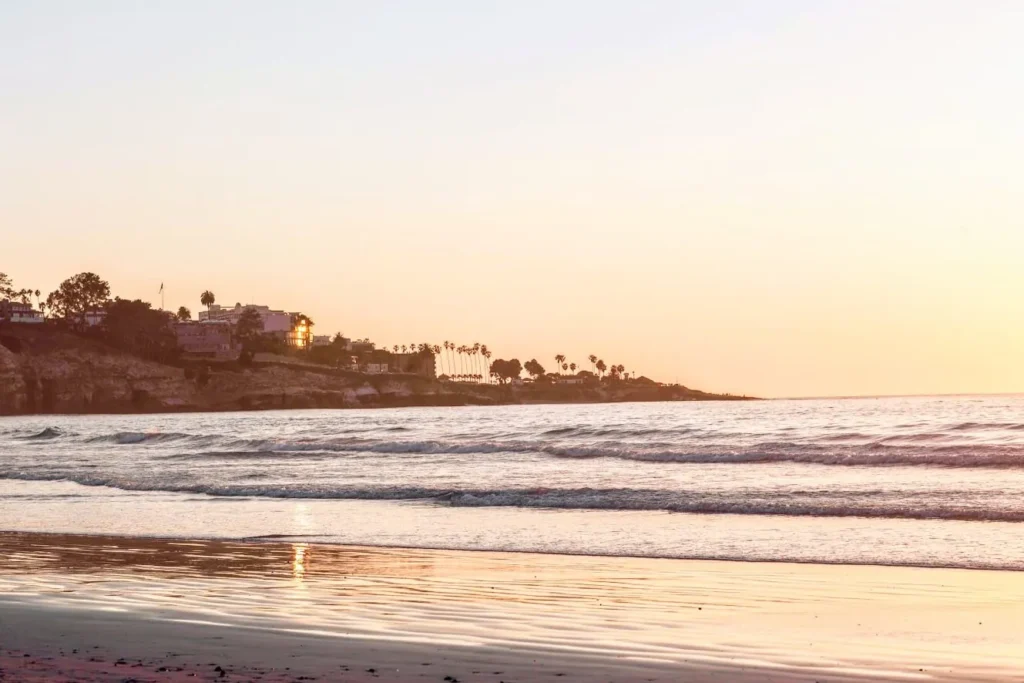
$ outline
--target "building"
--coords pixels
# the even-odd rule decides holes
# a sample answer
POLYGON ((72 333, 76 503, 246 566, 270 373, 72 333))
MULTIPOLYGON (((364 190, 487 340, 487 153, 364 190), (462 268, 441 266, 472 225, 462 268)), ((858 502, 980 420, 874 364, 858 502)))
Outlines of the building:
POLYGON ((363 339, 361 340, 352 340, 348 342, 346 349, 354 353, 369 353, 375 350, 375 344, 367 339, 363 339))
POLYGON ((33 324, 40 324, 44 322, 43 314, 39 311, 34 310, 31 304, 5 300, 0 302, 0 321, 8 321, 12 323, 33 324))
POLYGON ((210 306, 206 311, 200 310, 198 314, 199 321, 217 321, 230 323, 233 327, 238 321, 246 309, 254 309, 260 316, 265 333, 277 333, 288 334, 292 328, 292 314, 282 311, 270 309, 268 306, 236 303, 233 307, 226 307, 215 304, 210 306))
POLYGON ((210 306, 208 310, 199 312, 198 317, 200 321, 210 321, 225 322, 234 327, 247 309, 253 309, 259 314, 263 327, 263 333, 277 336, 286 341, 289 346, 306 349, 312 347, 313 335, 313 323, 305 315, 272 309, 268 306, 236 303, 233 307, 226 307, 215 304, 210 306))
POLYGON ((315 335, 312 339, 312 347, 326 347, 331 345, 332 341, 332 337, 329 335, 315 335))
POLYGON ((104 308, 94 308, 85 311, 82 317, 82 320, 85 326, 94 327, 103 324, 107 316, 107 310, 104 308))
POLYGON ((291 314, 291 327, 287 335, 287 342, 289 346, 300 349, 308 349, 312 348, 314 335, 313 334, 313 323, 308 317, 302 314, 291 314))
POLYGON ((432 378, 436 378, 436 359, 433 353, 406 353, 392 354, 391 359, 391 367, 393 372, 402 372, 416 374, 426 377, 432 378))
POLYGON ((576 376, 561 376, 555 381, 559 385, 579 385, 584 384, 584 379, 580 377, 576 376))
POLYGON ((186 321, 174 323, 174 330, 179 348, 185 358, 220 360, 233 360, 239 357, 240 346, 233 341, 232 325, 225 321, 186 321))
POLYGON ((386 374, 390 372, 390 368, 388 363, 380 363, 373 362, 365 364, 363 371, 368 374, 386 374))

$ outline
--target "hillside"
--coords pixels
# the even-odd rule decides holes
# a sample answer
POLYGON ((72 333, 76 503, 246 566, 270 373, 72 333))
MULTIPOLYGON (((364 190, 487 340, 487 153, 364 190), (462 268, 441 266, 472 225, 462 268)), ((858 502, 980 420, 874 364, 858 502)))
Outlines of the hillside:
POLYGON ((112 413, 411 406, 486 405, 533 403, 569 403, 684 400, 731 400, 737 397, 709 394, 679 386, 663 386, 626 382, 587 386, 562 386, 542 385, 504 386, 444 383, 412 375, 370 375, 305 364, 257 363, 247 369, 232 363, 217 365, 206 377, 186 367, 151 362, 119 351, 95 341, 43 327, 0 325, 0 415, 55 413, 112 413))

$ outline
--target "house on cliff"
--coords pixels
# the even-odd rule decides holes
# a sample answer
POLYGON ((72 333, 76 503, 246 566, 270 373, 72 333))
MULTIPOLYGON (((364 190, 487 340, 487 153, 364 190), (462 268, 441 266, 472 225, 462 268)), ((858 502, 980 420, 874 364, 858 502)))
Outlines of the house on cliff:
POLYGON ((238 358, 241 348, 233 339, 232 328, 231 324, 225 321, 208 321, 187 321, 174 323, 174 330, 183 358, 218 360, 234 360, 238 358))
POLYGON ((31 304, 6 300, 0 301, 0 322, 7 322, 23 324, 40 324, 44 322, 44 318, 42 312, 34 310, 31 304))

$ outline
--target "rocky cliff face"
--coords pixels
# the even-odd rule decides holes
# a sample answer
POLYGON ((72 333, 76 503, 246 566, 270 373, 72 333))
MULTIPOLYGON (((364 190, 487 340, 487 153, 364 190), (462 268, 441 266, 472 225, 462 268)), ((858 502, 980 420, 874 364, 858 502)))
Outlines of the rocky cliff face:
POLYGON ((103 354, 88 350, 66 349, 44 354, 14 353, 4 347, 0 350, 0 414, 37 413, 130 412, 186 405, 192 402, 195 391, 194 384, 186 381, 182 370, 145 361, 121 354, 103 354))
POLYGON ((202 380, 181 368, 147 361, 68 336, 41 344, 10 337, 4 338, 17 352, 0 344, 0 415, 51 413, 127 413, 136 412, 318 408, 465 403, 465 398, 439 398, 437 383, 426 380, 342 376, 331 371, 304 370, 301 366, 284 367, 276 365, 242 369, 236 367, 215 370, 202 380))
POLYGON ((318 366, 268 363, 249 368, 222 366, 202 378, 181 368, 143 360, 89 340, 58 332, 13 330, 0 328, 0 415, 51 413, 111 413, 410 406, 487 405, 525 403, 572 403, 637 401, 718 400, 729 398, 678 387, 625 383, 567 387, 547 384, 508 386, 447 384, 412 376, 370 376, 339 372, 318 366))

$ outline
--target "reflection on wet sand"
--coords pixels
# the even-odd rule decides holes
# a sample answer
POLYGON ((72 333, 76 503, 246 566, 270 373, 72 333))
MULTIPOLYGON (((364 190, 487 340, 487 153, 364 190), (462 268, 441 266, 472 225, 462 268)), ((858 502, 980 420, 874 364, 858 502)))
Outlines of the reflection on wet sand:
POLYGON ((747 662, 763 666, 815 667, 847 672, 868 670, 888 676, 917 675, 924 664, 949 671, 1002 672, 1024 669, 1024 628, 1017 605, 1024 603, 1024 573, 684 561, 346 547, 299 543, 249 543, 0 533, 0 597, 137 612, 163 618, 185 618, 339 636, 426 643, 552 648, 581 653, 598 653, 663 662, 747 662))
MULTIPOLYGON (((311 572, 310 547, 308 543, 244 543, 225 541, 204 541, 4 532, 0 532, 0 571, 7 573, 26 573, 56 571, 78 573, 115 571, 157 573, 166 577, 237 577, 258 576, 266 578, 282 575, 305 576, 311 572)), ((318 570, 322 575, 339 576, 349 574, 420 575, 431 572, 432 556, 414 550, 402 551, 400 559, 395 557, 396 552, 386 549, 321 546, 318 550, 318 570)))

